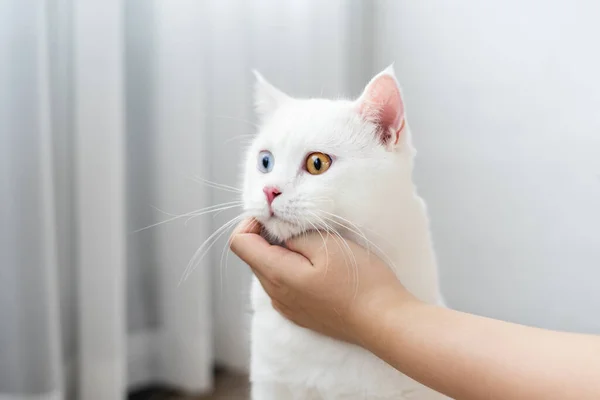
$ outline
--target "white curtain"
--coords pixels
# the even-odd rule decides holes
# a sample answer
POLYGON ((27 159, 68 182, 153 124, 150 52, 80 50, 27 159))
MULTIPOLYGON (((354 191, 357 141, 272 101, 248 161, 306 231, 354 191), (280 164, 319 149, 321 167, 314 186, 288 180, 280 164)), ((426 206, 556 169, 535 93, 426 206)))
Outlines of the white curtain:
POLYGON ((252 102, 253 67, 286 90, 301 95, 358 94, 356 83, 367 78, 368 61, 361 61, 367 7, 360 1, 280 1, 110 0, 99 2, 64 0, 0 0, 0 227, 0 399, 122 399, 129 389, 148 384, 165 384, 192 394, 210 391, 214 364, 245 371, 248 363, 248 292, 250 273, 235 257, 222 257, 226 235, 214 244, 189 277, 179 284, 185 269, 197 248, 210 234, 239 213, 240 209, 227 210, 214 217, 183 218, 148 229, 142 228, 200 208, 236 199, 237 194, 203 185, 198 180, 206 179, 233 186, 239 185, 239 163, 246 142, 255 129, 252 102))

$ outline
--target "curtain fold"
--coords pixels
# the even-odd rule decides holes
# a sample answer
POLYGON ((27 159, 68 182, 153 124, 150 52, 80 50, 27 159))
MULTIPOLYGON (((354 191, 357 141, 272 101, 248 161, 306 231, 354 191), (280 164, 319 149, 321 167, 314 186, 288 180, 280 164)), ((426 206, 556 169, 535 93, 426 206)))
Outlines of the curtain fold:
POLYGON ((124 117, 125 113, 123 59, 124 42, 123 5, 122 0, 109 0, 101 2, 73 2, 73 59, 75 184, 78 280, 78 399, 117 399, 126 391, 125 254, 126 249, 125 202, 124 117))
POLYGON ((2 171, 0 186, 1 222, 0 253, 0 320, 2 325, 0 339, 0 396, 25 396, 42 399, 59 399, 63 394, 58 304, 56 242, 56 225, 54 219, 54 201, 52 145, 49 126, 50 115, 46 25, 46 6, 33 7, 25 2, 1 2, 0 7, 0 117, 0 140, 2 171))
MULTIPOLYGON (((192 0, 179 0, 167 2, 157 0, 155 4, 156 54, 154 69, 155 95, 153 99, 154 120, 156 129, 154 158, 156 171, 154 200, 160 208, 171 213, 182 214, 208 205, 207 191, 192 181, 193 176, 207 176, 210 158, 208 133, 205 126, 206 70, 205 48, 206 36, 202 34, 202 26, 208 22, 205 15, 206 3, 192 0)), ((204 238, 210 236, 209 227, 204 219, 195 219, 185 225, 183 221, 165 225, 156 230, 158 271, 157 279, 158 313, 157 343, 159 352, 156 366, 159 380, 193 393, 209 390, 212 382, 212 335, 210 266, 207 259, 191 258, 204 238)))

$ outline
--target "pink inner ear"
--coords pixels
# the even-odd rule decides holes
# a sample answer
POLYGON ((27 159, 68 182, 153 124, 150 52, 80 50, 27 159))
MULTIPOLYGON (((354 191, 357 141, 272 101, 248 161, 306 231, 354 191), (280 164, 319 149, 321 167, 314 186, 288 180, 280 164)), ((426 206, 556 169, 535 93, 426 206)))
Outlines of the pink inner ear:
POLYGON ((381 126, 380 134, 383 144, 388 143, 391 139, 397 142, 400 131, 403 127, 404 111, 404 107, 400 92, 395 80, 391 75, 381 75, 369 84, 362 97, 359 110, 362 115, 381 126))

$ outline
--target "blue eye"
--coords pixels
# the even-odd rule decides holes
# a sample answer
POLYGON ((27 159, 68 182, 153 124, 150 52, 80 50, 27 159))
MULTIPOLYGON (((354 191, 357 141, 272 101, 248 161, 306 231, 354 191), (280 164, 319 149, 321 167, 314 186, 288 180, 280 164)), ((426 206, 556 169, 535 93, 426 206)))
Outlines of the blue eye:
POLYGON ((271 171, 274 165, 274 157, 271 152, 264 150, 259 153, 257 163, 258 170, 262 172, 263 173, 267 173, 271 171))

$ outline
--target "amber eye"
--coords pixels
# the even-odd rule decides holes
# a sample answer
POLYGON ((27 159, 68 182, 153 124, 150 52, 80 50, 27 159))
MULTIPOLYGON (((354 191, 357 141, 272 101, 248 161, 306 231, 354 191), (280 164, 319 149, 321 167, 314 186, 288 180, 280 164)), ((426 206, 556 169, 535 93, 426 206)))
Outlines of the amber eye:
POLYGON ((331 157, 326 154, 318 152, 315 152, 308 155, 306 162, 306 168, 309 173, 313 175, 318 175, 323 173, 327 171, 330 167, 332 162, 331 157))

